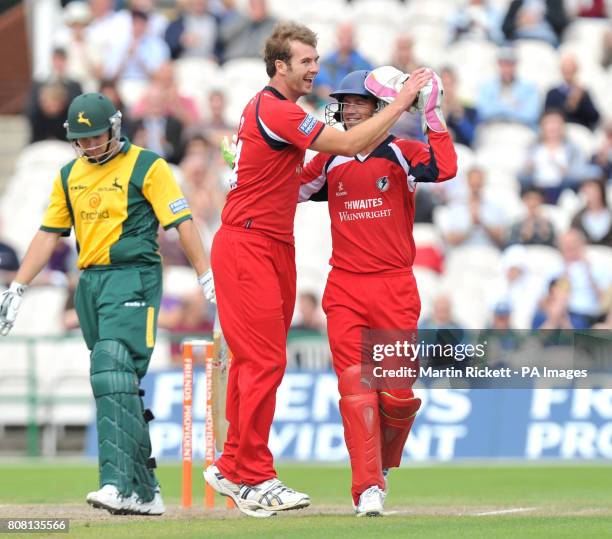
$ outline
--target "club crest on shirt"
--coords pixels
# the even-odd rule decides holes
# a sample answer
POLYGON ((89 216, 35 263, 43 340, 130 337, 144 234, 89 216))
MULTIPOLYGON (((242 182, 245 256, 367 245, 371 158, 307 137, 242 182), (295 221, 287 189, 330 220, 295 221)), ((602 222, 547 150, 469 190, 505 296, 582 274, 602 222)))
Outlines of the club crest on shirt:
POLYGON ((336 195, 337 197, 342 196, 346 196, 347 194, 348 193, 344 190, 344 186, 342 181, 339 181, 338 183, 336 195))
POLYGON ((388 190, 389 186, 389 180, 388 176, 384 176, 379 178, 376 180, 376 187, 380 190, 378 191, 384 192, 388 190))

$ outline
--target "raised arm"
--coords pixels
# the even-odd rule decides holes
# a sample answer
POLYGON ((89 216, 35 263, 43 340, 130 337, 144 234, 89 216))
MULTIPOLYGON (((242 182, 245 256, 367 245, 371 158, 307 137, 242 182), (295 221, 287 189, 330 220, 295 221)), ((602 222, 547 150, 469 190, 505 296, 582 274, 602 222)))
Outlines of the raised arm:
POLYGON ((353 156, 368 147, 379 137, 390 129, 400 117, 414 102, 418 92, 428 81, 431 77, 431 73, 426 68, 421 68, 412 73, 410 77, 396 96, 395 100, 371 118, 346 132, 342 132, 330 127, 325 127, 309 148, 317 151, 336 155, 353 156))

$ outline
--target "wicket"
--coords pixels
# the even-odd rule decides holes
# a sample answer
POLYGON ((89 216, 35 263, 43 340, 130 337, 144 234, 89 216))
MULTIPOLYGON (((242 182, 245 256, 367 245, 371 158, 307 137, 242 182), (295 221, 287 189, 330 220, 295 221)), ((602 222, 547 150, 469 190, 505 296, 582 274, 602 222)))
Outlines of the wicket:
MULTIPOLYGON (((192 507, 192 469, 193 447, 193 385, 194 359, 194 347, 203 347, 206 380, 205 453, 205 468, 214 462, 215 454, 215 435, 213 423, 212 398, 213 342, 199 339, 189 339, 182 342, 183 360, 183 410, 182 469, 182 507, 187 508, 192 507)), ((204 501, 205 508, 212 509, 215 505, 214 497, 215 493, 214 489, 205 482, 204 501)), ((229 508, 234 507, 233 501, 227 497, 225 505, 229 508)))

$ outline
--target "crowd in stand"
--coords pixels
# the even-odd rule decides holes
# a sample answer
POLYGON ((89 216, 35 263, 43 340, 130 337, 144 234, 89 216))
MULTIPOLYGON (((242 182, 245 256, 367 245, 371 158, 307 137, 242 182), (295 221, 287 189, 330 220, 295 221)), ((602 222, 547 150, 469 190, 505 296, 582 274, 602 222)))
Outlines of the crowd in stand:
MULTIPOLYGON (((563 262, 560 268, 551 268, 547 287, 534 297, 532 327, 588 327, 609 324, 612 317, 612 267, 592 267, 585 253, 588 245, 612 246, 612 213, 608 199, 612 182, 612 110, 603 110, 579 76, 582 60, 573 52, 558 52, 562 82, 543 91, 517 74, 518 59, 514 42, 527 39, 545 42, 556 48, 563 46, 565 30, 578 18, 608 18, 605 0, 512 0, 507 3, 467 0, 457 3, 447 28, 447 46, 466 40, 482 40, 496 45, 496 69, 469 100, 459 91, 457 69, 449 64, 437 66, 445 87, 444 113, 457 145, 476 151, 479 130, 492 123, 524 126, 535 135, 516 169, 516 188, 522 209, 519 213, 507 211, 505 200, 488 194, 490 168, 473 161, 448 188, 418 189, 416 221, 434 225, 443 243, 435 260, 417 257, 417 263, 442 274, 444 256, 461 246, 488 246, 501 251, 504 268, 507 293, 491 306, 490 323, 503 319, 515 306, 513 297, 525 292, 525 268, 515 247, 540 245, 558 248, 563 262), (596 135, 597 147, 588 155, 566 135, 568 124, 578 124, 596 135), (568 227, 559 227, 546 211, 570 191, 574 201, 568 227)), ((228 117, 226 88, 212 88, 204 102, 182 93, 177 85, 176 62, 186 58, 206 59, 221 66, 238 58, 259 58, 263 43, 277 21, 264 0, 237 3, 233 0, 177 0, 175 4, 155 0, 72 0, 63 2, 63 25, 54 35, 49 75, 33 83, 24 111, 31 125, 31 143, 51 139, 65 140, 63 126, 69 101, 82 91, 103 91, 123 111, 123 133, 135 143, 154 150, 172 163, 187 195, 207 246, 218 227, 226 190, 227 172, 218 152, 219 140, 235 131, 238 118, 228 117)), ((329 101, 328 94, 349 71, 374 67, 367 50, 360 49, 355 24, 346 21, 337 23, 335 49, 323 55, 314 93, 303 105, 317 112, 329 101)), ((162 328, 190 332, 210 329, 210 319, 199 294, 166 294, 159 321, 162 328)), ((396 37, 388 62, 408 73, 428 60, 415 54, 415 41, 408 28, 396 37)), ((304 290, 294 322, 301 328, 322 329, 318 295, 304 290)), ((425 326, 436 327, 453 324, 452 312, 462 308, 449 303, 449 295, 437 294, 425 326)), ((166 266, 187 265, 172 236, 161 234, 160 240, 166 266)), ((406 113, 392 131, 399 136, 422 138, 418 116, 406 113)), ((609 69, 612 62, 612 30, 606 31, 600 45, 601 70, 609 69)), ((52 271, 64 272, 72 250, 62 244, 52 271)), ((14 262, 9 245, 0 244, 0 269, 10 271, 14 262)), ((75 324, 75 318, 66 314, 67 328, 75 324)))

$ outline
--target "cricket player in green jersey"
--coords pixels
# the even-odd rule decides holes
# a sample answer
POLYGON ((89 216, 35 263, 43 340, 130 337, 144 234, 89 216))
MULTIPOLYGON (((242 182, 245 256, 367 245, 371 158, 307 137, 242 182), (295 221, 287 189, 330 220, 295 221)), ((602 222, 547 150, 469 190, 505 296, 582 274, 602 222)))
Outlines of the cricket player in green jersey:
POLYGON ((164 506, 154 470, 148 426, 153 414, 144 408, 139 383, 146 373, 155 342, 157 317, 162 293, 162 271, 157 239, 158 227, 177 229, 183 250, 194 268, 207 299, 214 301, 214 286, 203 247, 187 202, 165 160, 155 153, 136 146, 120 136, 121 114, 106 97, 97 92, 76 96, 70 105, 66 122, 67 136, 75 148, 78 157, 62 167, 55 179, 48 208, 11 287, 0 295, 0 334, 6 335, 12 327, 27 285, 45 267, 60 237, 69 235, 74 227, 78 253, 78 267, 82 272, 75 295, 75 304, 84 338, 90 351, 90 380, 95 399, 98 437, 100 489, 87 495, 87 503, 115 514, 163 514, 164 506))

